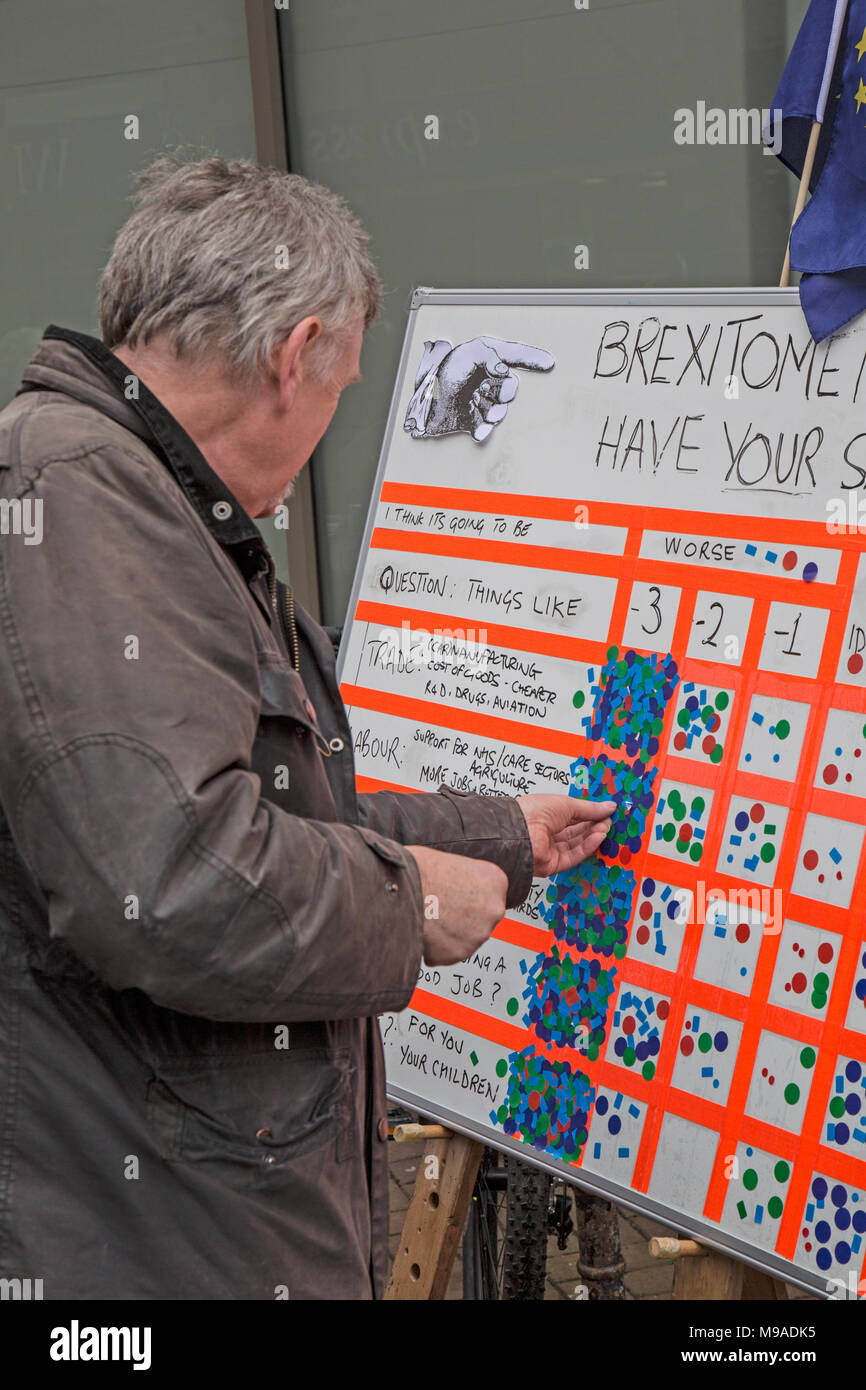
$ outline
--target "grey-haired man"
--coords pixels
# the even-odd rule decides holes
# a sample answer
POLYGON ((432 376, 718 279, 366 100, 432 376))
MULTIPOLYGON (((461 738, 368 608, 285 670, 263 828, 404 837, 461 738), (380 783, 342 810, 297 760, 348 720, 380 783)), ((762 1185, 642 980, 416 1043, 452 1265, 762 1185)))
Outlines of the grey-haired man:
POLYGON ((297 177, 213 158, 188 166, 161 159, 144 174, 137 210, 121 230, 99 291, 102 341, 52 326, 25 372, 18 396, 0 415, 0 493, 40 506, 45 530, 38 545, 8 534, 0 547, 0 687, 5 715, 0 761, 2 1117, 0 1135, 0 1274, 42 1279, 46 1299, 183 1299, 368 1298, 382 1295, 387 1270, 387 1128, 378 1013, 406 1006, 421 962, 453 963, 475 950, 539 875, 575 864, 599 847, 610 807, 560 797, 484 798, 454 793, 358 796, 329 639, 281 585, 253 518, 274 513, 332 417, 342 388, 358 378, 362 335, 381 293, 360 226, 338 197, 297 177), (439 897, 439 919, 424 918, 428 895, 439 897))

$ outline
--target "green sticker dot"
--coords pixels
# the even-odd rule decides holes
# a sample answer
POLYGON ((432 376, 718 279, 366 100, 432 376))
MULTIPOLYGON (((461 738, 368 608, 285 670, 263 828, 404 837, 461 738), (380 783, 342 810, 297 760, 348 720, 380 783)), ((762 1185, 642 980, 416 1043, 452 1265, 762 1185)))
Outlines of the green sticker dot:
POLYGON ((711 706, 707 705, 701 710, 701 718, 705 725, 712 719, 714 712, 711 706))
POLYGON ((505 1105, 501 1105, 497 1111, 497 1117, 499 1122, 502 1123, 508 1118, 508 1107, 505 1105))
POLYGON ((782 740, 786 739, 790 733, 790 724, 787 720, 783 719, 778 721, 775 727, 775 733, 778 738, 782 740))
POLYGON ((702 859, 703 848, 699 843, 693 842, 691 845, 689 852, 689 856, 693 862, 697 863, 702 859))
POLYGON ((761 860, 765 863, 771 863, 775 857, 776 851, 774 846, 770 844, 766 844, 761 847, 760 856, 761 860))
POLYGON ((519 1002, 515 997, 508 1000, 506 1007, 508 1015, 513 1017, 518 1012, 519 1006, 519 1002))
POLYGON ((676 834, 676 827, 669 823, 663 827, 662 834, 662 838, 669 843, 673 840, 676 834))
POLYGON ((712 1047, 712 1036, 708 1033, 702 1033, 698 1040, 698 1048, 703 1053, 708 1053, 712 1047))
POLYGON ((591 1042, 587 1048, 587 1059, 590 1061, 594 1061, 598 1059, 600 1052, 599 1044, 595 1042, 591 1042))
POLYGON ((677 722, 681 728, 685 729, 689 727, 690 723, 690 716, 688 711, 684 709, 677 715, 677 722))
POLYGON ((785 1089, 784 1094, 785 1101, 790 1105, 794 1105, 800 1100, 800 1090, 798 1086, 791 1082, 785 1089))
POLYGON ((636 1059, 636 1054, 633 1048, 628 1047, 624 1050, 623 1057, 623 1061, 626 1066, 629 1067, 633 1066, 636 1059))
POLYGON ((800 1054, 800 1061, 804 1068, 809 1069, 815 1065, 816 1059, 816 1053, 814 1049, 810 1047, 805 1047, 800 1054))
POLYGON ((773 1171, 776 1181, 783 1183, 788 1181, 790 1174, 790 1167, 785 1161, 781 1160, 776 1163, 773 1171))
POLYGON ((835 1096, 830 1100, 829 1110, 831 1115, 835 1118, 839 1118, 845 1114, 845 1102, 843 1097, 839 1096, 835 1096))
POLYGON ((721 711, 727 708, 729 701, 729 695, 725 692, 719 692, 715 698, 714 704, 717 710, 721 711))
POLYGON ((507 1073, 508 1067, 506 1059, 500 1059, 496 1064, 496 1068, 495 1068, 497 1076, 502 1077, 507 1073))
POLYGON ((579 709, 583 707, 586 698, 584 691, 577 691, 573 697, 573 704, 575 708, 579 709))
POLYGON ((607 652, 607 660, 611 661, 615 660, 618 656, 618 648, 615 646, 611 646, 607 652))
POLYGON ((827 1000, 827 995, 816 991, 812 993, 811 1002, 813 1007, 817 1010, 821 1010, 826 1006, 827 1000))
POLYGON ((674 808, 673 815, 678 822, 682 820, 686 813, 686 808, 683 803, 679 803, 674 808))
POLYGON ((720 763, 722 759, 724 750, 722 745, 717 744, 710 754, 710 761, 715 764, 720 763))
POLYGON ((769 1201, 767 1205, 768 1214, 774 1219, 778 1219, 782 1215, 784 1202, 777 1196, 773 1196, 769 1201))
POLYGON ((829 986, 829 978, 826 973, 821 972, 816 975, 813 984, 814 990, 819 993, 826 994, 829 986))
POLYGON ((642 1076, 648 1081, 652 1079, 655 1073, 655 1065, 650 1060, 644 1063, 642 1070, 642 1076))
POLYGON ((758 1181, 758 1176, 756 1171, 752 1169, 746 1169, 743 1175, 743 1186, 749 1191, 753 1190, 757 1187, 758 1181))
POLYGON ((616 959, 621 960, 627 955, 627 946, 623 943, 617 943, 613 949, 613 954, 616 959))
POLYGON ((706 803, 702 797, 696 797, 692 802, 692 810, 696 815, 700 816, 704 813, 706 803))

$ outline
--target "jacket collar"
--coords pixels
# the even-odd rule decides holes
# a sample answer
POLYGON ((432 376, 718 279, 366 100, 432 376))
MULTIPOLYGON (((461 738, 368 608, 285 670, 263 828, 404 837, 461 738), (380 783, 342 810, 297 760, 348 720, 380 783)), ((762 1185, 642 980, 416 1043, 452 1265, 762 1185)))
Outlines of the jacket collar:
POLYGON ((269 552, 256 525, 204 457, 195 442, 140 379, 137 398, 130 399, 126 393, 131 370, 98 339, 51 324, 46 329, 39 349, 23 374, 20 391, 53 389, 92 405, 144 439, 165 464, 217 542, 231 551, 247 580, 267 570, 270 563, 269 552), (61 343, 70 346, 64 350, 53 345, 61 343))

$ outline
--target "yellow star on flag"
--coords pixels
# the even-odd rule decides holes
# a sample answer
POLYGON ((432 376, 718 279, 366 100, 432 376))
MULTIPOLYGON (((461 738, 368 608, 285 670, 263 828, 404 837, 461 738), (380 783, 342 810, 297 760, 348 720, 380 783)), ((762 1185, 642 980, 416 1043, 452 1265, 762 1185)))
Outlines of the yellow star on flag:
POLYGON ((859 44, 855 45, 855 48, 858 53, 858 63, 862 58, 866 49, 866 28, 864 28, 864 32, 859 44))
POLYGON ((857 103, 857 109, 859 115, 860 108, 866 101, 866 85, 861 78, 858 90, 855 95, 855 99, 857 103))

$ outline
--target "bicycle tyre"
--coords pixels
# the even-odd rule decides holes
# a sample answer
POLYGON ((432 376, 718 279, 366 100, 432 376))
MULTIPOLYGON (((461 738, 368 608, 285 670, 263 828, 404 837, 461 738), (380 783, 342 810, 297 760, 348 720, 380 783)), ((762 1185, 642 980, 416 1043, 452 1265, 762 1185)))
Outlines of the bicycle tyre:
POLYGON ((551 1178, 547 1173, 524 1163, 509 1153, 506 1158, 507 1178, 507 1197, 501 1294, 502 1300, 521 1301, 543 1301, 545 1292, 551 1178))

